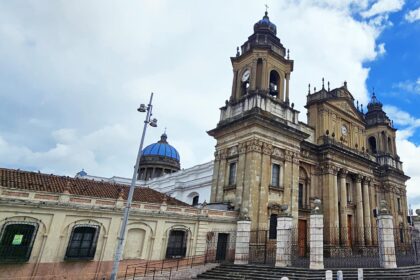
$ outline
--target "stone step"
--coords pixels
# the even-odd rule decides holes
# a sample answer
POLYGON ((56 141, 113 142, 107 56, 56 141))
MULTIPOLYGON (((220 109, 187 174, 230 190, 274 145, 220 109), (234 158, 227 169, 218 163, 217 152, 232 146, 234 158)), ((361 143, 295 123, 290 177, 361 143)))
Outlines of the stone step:
MULTIPOLYGON (((273 267, 258 265, 242 265, 224 264, 197 276, 197 279, 222 279, 237 280, 252 279, 259 280, 265 279, 269 280, 279 279, 284 276, 289 277, 290 280, 314 280, 325 279, 325 270, 310 270, 306 268, 293 268, 289 267, 285 268, 273 267)), ((420 279, 420 266, 412 266, 393 269, 386 269, 374 268, 364 269, 364 279, 371 280, 409 280, 420 279)), ((344 268, 342 269, 332 269, 334 279, 336 279, 336 274, 338 270, 343 271, 344 279, 347 280, 357 280, 357 268, 344 268)))

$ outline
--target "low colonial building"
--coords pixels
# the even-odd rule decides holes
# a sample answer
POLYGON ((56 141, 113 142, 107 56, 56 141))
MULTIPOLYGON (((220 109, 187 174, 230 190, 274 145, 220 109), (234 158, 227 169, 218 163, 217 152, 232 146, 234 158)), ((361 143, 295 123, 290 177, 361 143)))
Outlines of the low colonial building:
MULTIPOLYGON (((128 192, 128 186, 120 184, 7 169, 0 169, 0 279, 60 279, 101 279, 110 273, 123 211, 128 192)), ((229 235, 236 230, 237 212, 208 209, 205 205, 199 208, 192 207, 185 203, 149 188, 137 187, 134 193, 134 200, 129 220, 123 258, 120 268, 124 271, 127 264, 140 262, 144 260, 160 260, 170 258, 179 258, 205 255, 209 232, 213 232, 213 238, 218 238, 217 234, 223 235, 224 246, 228 246, 229 235)))

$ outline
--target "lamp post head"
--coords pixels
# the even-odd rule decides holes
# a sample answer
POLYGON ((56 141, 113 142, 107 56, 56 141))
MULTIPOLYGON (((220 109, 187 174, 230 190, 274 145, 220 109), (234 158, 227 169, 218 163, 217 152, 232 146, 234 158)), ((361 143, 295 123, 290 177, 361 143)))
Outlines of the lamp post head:
POLYGON ((156 127, 157 127, 157 119, 155 118, 151 120, 149 124, 151 125, 149 126, 156 127))
POLYGON ((139 109, 138 107, 137 111, 142 112, 146 112, 146 108, 145 104, 140 104, 139 109))

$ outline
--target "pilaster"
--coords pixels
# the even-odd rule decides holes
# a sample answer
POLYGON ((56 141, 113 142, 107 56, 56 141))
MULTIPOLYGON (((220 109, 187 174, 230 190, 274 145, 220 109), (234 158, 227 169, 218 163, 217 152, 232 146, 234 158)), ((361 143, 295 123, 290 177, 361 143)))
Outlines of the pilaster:
POLYGON ((362 191, 361 180, 362 182, 362 176, 356 174, 355 178, 356 196, 356 226, 355 224, 357 231, 357 245, 360 246, 365 246, 364 229, 363 208, 362 191))
POLYGON ((370 205, 369 190, 369 186, 371 179, 367 177, 364 177, 363 182, 363 204, 364 222, 365 242, 366 245, 368 246, 372 245, 372 237, 371 239, 372 233, 370 221, 371 220, 370 216, 371 210, 370 205))
POLYGON ((346 177, 348 173, 348 171, 344 169, 342 169, 339 174, 340 190, 340 230, 341 232, 340 237, 341 237, 340 241, 341 245, 345 246, 349 246, 348 233, 348 229, 347 208, 347 194, 346 177))

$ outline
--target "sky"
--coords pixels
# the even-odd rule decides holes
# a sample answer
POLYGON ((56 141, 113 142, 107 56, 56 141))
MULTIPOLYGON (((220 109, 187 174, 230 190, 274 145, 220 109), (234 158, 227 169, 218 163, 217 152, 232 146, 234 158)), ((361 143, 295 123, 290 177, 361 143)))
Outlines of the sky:
POLYGON ((0 0, 0 167, 37 171, 72 176, 83 169, 90 175, 131 177, 145 116, 137 112, 139 104, 148 102, 150 93, 154 91, 153 114, 158 120, 158 128, 148 127, 145 143, 149 144, 157 141, 166 128, 169 143, 179 151, 181 158, 181 167, 186 168, 212 160, 215 142, 206 132, 216 126, 219 118, 219 109, 230 96, 232 77, 230 58, 253 32, 253 24, 263 17, 266 3, 270 20, 277 25, 277 34, 284 46, 290 50, 290 58, 294 60, 294 71, 291 76, 290 99, 301 112, 299 119, 306 123, 305 105, 308 83, 320 89, 323 76, 335 88, 347 81, 349 89, 360 104, 367 104, 373 90, 397 128, 397 151, 404 165, 404 170, 411 178, 407 183, 409 202, 414 209, 420 207, 420 109, 420 0, 299 0, 265 1, 223 0, 201 1, 188 0, 92 1, 47 1, 16 1, 0 0))

